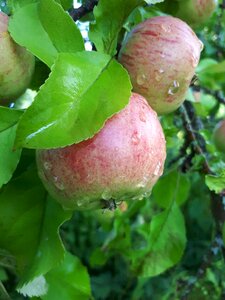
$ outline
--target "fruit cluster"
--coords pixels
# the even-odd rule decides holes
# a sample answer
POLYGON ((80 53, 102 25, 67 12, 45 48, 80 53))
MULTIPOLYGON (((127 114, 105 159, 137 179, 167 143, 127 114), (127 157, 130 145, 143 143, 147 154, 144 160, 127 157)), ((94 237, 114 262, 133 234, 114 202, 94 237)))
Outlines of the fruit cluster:
MULTIPOLYGON (((133 87, 133 91, 128 105, 121 111, 106 121, 105 125, 93 138, 64 148, 37 151, 37 163, 39 175, 49 193, 67 209, 81 209, 106 207, 107 203, 132 199, 141 199, 150 193, 153 186, 163 172, 166 155, 166 144, 164 134, 157 115, 167 114, 173 112, 182 104, 198 64, 203 45, 189 25, 177 18, 170 16, 159 16, 148 19, 136 26, 125 38, 118 56, 118 60, 127 70, 130 76, 133 87)), ((14 100, 24 92, 30 82, 34 68, 34 56, 13 41, 8 32, 8 16, 0 12, 0 100, 2 105, 14 100)), ((220 149, 225 148, 224 139, 216 137, 222 133, 225 137, 224 125, 222 125, 215 134, 215 139, 220 149)), ((185 1, 187 7, 191 3, 185 1)), ((180 10, 178 15, 183 16, 180 10)))

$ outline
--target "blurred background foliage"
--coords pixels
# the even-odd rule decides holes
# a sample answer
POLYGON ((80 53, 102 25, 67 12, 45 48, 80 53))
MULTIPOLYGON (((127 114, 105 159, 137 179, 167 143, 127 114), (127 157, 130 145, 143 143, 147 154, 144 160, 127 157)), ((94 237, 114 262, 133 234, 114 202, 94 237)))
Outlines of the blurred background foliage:
MULTIPOLYGON (((214 245, 216 238, 216 226, 212 215, 210 203, 210 193, 205 184, 204 176, 200 173, 202 158, 193 154, 191 146, 181 152, 182 146, 185 142, 185 133, 179 111, 161 118, 167 142, 167 152, 166 171, 154 188, 150 199, 135 203, 123 203, 114 211, 107 210, 90 212, 75 212, 71 220, 67 221, 61 228, 60 234, 67 250, 79 258, 87 268, 90 276, 93 297, 98 300, 109 299, 123 300, 130 299, 134 300, 141 299, 167 300, 186 299, 195 300, 208 299, 213 300, 225 299, 225 275, 223 251, 218 242, 214 245), (184 254, 177 265, 160 275, 148 278, 139 277, 136 265, 139 258, 141 264, 144 257, 139 257, 142 250, 149 247, 149 225, 156 215, 167 209, 175 202, 180 206, 184 216, 186 229, 187 241, 184 254)), ((208 153, 208 160, 215 173, 225 169, 225 156, 217 152, 212 141, 212 133, 216 123, 225 117, 225 106, 218 98, 224 99, 225 87, 225 14, 223 6, 218 6, 217 10, 205 26, 196 32, 204 44, 201 61, 197 69, 197 77, 186 98, 192 102, 198 116, 201 120, 201 125, 199 131, 205 139, 208 153)), ((161 9, 162 5, 146 5, 135 10, 128 19, 124 27, 124 32, 144 20, 152 16, 165 14, 161 9)), ((0 255, 0 278, 12 299, 26 299, 14 291, 17 283, 17 279, 12 271, 5 267, 0 255)), ((46 79, 50 70, 38 61, 34 79, 30 88, 32 92, 46 79)), ((23 150, 21 160, 14 177, 22 173, 33 160, 34 156, 34 150, 23 150)), ((94 20, 91 12, 78 23, 89 46, 87 31, 88 22, 94 20)), ((0 9, 8 14, 10 11, 5 1, 0 0, 0 9)), ((29 95, 27 94, 15 104, 21 106, 20 102, 29 101, 29 95)), ((66 9, 70 7, 72 1, 64 1, 66 9)), ((175 259, 180 260, 179 250, 175 255, 175 259)), ((170 221, 176 226, 178 221, 174 219, 170 221)), ((172 13, 176 0, 170 7, 172 13)), ((170 245, 165 245, 165 260, 167 248, 170 245)), ((121 33, 120 44, 123 36, 121 33)))

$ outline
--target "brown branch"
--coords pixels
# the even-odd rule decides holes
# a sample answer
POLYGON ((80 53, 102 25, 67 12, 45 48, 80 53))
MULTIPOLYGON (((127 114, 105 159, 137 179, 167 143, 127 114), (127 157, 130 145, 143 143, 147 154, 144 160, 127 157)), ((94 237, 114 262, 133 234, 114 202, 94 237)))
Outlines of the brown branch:
POLYGON ((192 143, 193 148, 196 154, 200 154, 203 159, 202 170, 204 174, 214 174, 209 165, 206 155, 206 144, 203 138, 199 133, 198 131, 202 128, 202 125, 199 119, 199 118, 196 117, 193 106, 191 102, 185 101, 181 108, 181 113, 183 121, 185 131, 187 136, 186 137, 190 143, 192 143))
POLYGON ((213 91, 208 88, 204 87, 196 86, 192 86, 193 90, 198 91, 202 91, 207 94, 211 95, 216 98, 218 102, 224 105, 225 105, 225 98, 222 92, 220 91, 213 91))
MULTIPOLYGON (((225 190, 219 195, 215 193, 210 191, 211 203, 211 209, 216 227, 216 236, 207 254, 204 256, 202 264, 199 269, 193 281, 189 282, 185 281, 181 283, 183 292, 181 299, 183 300, 187 300, 194 287, 197 280, 201 278, 205 275, 207 269, 210 265, 214 256, 220 251, 225 255, 225 252, 222 237, 222 226, 225 221, 225 210, 223 202, 223 198, 225 195, 225 190)), ((186 137, 192 146, 194 153, 201 156, 203 160, 202 165, 202 173, 205 175, 213 175, 214 173, 212 170, 208 161, 208 155, 206 147, 206 143, 204 139, 199 132, 200 129, 203 128, 202 122, 198 116, 196 116, 194 108, 191 102, 185 101, 181 108, 181 114, 185 131, 186 133, 186 137)), ((181 290, 180 285, 177 289, 181 290)))
POLYGON ((76 9, 74 9, 70 10, 70 15, 73 19, 75 21, 79 20, 81 18, 90 12, 93 11, 94 7, 97 5, 98 1, 99 0, 87 0, 82 6, 76 9))

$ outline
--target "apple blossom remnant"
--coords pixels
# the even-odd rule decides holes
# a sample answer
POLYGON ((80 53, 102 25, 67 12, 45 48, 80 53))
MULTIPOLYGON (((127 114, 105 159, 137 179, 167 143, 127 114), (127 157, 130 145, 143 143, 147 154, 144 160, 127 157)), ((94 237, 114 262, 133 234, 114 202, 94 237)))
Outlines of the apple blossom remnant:
POLYGON ((128 104, 124 109, 107 120, 103 128, 93 137, 85 141, 64 148, 45 150, 37 150, 37 162, 39 175, 50 195, 57 200, 67 209, 87 209, 105 207, 102 203, 111 200, 119 201, 126 200, 138 200, 150 194, 152 188, 161 175, 163 171, 166 154, 165 140, 162 128, 155 112, 150 107, 144 98, 137 94, 133 93, 128 104))

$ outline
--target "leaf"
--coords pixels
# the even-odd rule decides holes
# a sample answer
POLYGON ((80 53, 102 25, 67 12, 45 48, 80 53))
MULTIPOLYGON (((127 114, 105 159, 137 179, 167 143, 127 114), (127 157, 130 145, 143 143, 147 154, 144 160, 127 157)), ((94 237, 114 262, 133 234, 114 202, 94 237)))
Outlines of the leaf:
POLYGON ((154 198, 159 206, 163 208, 168 208, 174 200, 178 205, 182 205, 187 199, 189 195, 190 187, 190 182, 187 176, 175 170, 170 172, 169 172, 161 178, 160 179, 155 186, 153 190, 153 194, 154 198), (165 194, 165 190, 166 188, 166 192, 165 194))
POLYGON ((39 10, 40 18, 43 26, 54 46, 57 50, 59 52, 75 53, 75 52, 84 50, 84 44, 82 36, 80 32, 72 18, 63 9, 60 5, 53 0, 40 0, 39 10))
POLYGON ((63 260, 64 253, 64 249, 58 235, 58 228, 63 222, 69 218, 71 213, 63 211, 60 205, 50 199, 46 199, 46 192, 36 174, 36 169, 33 168, 28 171, 9 183, 0 195, 0 230, 1 234, 0 239, 0 248, 4 249, 9 252, 16 258, 17 268, 21 276, 18 288, 22 288, 23 284, 27 283, 37 277, 44 274, 63 260))
POLYGON ((5 130, 0 132, 0 188, 10 180, 19 162, 21 153, 21 150, 14 150, 13 147, 15 139, 16 133, 17 125, 15 125, 11 127, 8 126, 13 123, 11 122, 15 122, 17 116, 19 115, 13 114, 6 114, 6 116, 4 120, 4 115, 1 115, 2 110, 0 108, 0 117, 3 117, 3 120, 0 119, 0 127, 4 125, 4 126, 9 128, 5 130), (9 115, 11 117, 11 121, 9 117, 9 115))
POLYGON ((67 252, 65 258, 62 264, 57 267, 53 269, 48 273, 47 273, 45 277, 48 285, 48 293, 40 298, 46 300, 58 299, 69 300, 73 299, 74 300, 86 300, 90 299, 91 294, 90 279, 86 267, 84 267, 78 258, 68 253, 67 252))
POLYGON ((0 132, 5 130, 15 125, 17 125, 16 124, 23 113, 23 111, 21 110, 12 109, 5 107, 1 107, 0 105, 0 132))
POLYGON ((35 297, 37 296, 39 297, 46 294, 48 290, 47 282, 46 281, 44 276, 40 276, 38 277, 24 285, 20 288, 18 290, 19 293, 23 294, 23 296, 35 297))
POLYGON ((205 180, 206 184, 210 190, 215 192, 217 193, 221 193, 224 189, 225 191, 225 171, 218 175, 207 175, 205 176, 205 180))
POLYGON ((175 203, 172 206, 161 213, 153 217, 153 218, 150 224, 150 229, 146 224, 146 235, 148 238, 148 245, 147 249, 137 251, 132 254, 132 269, 138 271, 140 277, 149 277, 156 276, 162 273, 176 264, 181 258, 185 249, 186 239, 184 219, 182 214, 180 210, 175 203))
POLYGON ((112 56, 116 54, 116 50, 118 35, 130 13, 139 5, 144 1, 138 0, 116 0, 112 1, 104 0, 100 0, 98 4, 94 9, 94 15, 96 20, 96 24, 91 24, 89 34, 90 38, 94 43, 98 51, 106 53, 112 55, 112 56))
POLYGON ((8 0, 7 3, 8 6, 12 11, 14 13, 19 9, 24 6, 32 3, 36 3, 40 0, 18 0, 20 1, 16 0, 8 0))
POLYGON ((78 142, 91 137, 102 127, 106 119, 123 108, 129 101, 131 86, 128 74, 120 64, 106 55, 95 52, 82 52, 75 54, 60 54, 52 70, 50 77, 41 88, 35 100, 20 120, 17 134, 16 145, 31 148, 48 148, 61 147, 78 142))
POLYGON ((40 21, 38 11, 38 7, 36 3, 35 3, 24 6, 15 11, 14 15, 10 18, 9 26, 9 30, 13 38, 16 42, 22 46, 26 47, 27 49, 41 60, 50 67, 54 62, 57 56, 57 51, 49 37, 45 31, 40 21))
POLYGON ((209 74, 224 73, 225 71, 225 60, 220 62, 219 62, 216 64, 211 63, 211 65, 206 68, 204 68, 204 70, 202 72, 209 74))

